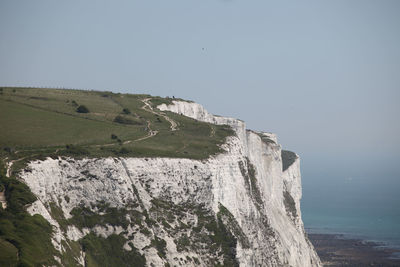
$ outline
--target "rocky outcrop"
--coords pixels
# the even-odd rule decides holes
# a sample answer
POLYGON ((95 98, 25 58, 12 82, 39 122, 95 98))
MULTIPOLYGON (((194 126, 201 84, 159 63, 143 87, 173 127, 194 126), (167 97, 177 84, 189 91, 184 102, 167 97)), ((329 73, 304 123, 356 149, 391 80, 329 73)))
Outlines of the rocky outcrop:
POLYGON ((301 184, 299 159, 297 155, 284 172, 282 166, 282 152, 275 135, 246 130, 244 122, 236 119, 214 116, 208 113, 201 105, 175 100, 172 105, 159 105, 159 109, 165 112, 173 112, 206 122, 218 124, 229 124, 236 132, 236 136, 231 136, 223 146, 225 152, 205 160, 162 158, 110 158, 77 160, 69 158, 50 159, 32 162, 19 175, 39 199, 28 209, 31 214, 39 213, 54 226, 53 244, 62 253, 71 253, 76 265, 84 265, 86 257, 90 254, 92 259, 97 260, 90 247, 81 246, 79 251, 69 252, 77 243, 88 238, 101 238, 105 240, 117 236, 121 242, 121 249, 150 266, 164 266, 167 262, 171 266, 210 266, 218 264, 248 266, 321 266, 319 258, 305 234, 300 212, 301 184))

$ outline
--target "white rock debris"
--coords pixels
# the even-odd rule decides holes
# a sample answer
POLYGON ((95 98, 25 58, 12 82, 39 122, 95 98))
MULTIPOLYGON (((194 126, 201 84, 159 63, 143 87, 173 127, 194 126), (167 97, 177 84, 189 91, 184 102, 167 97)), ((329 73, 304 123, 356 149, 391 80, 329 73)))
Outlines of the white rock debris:
MULTIPOLYGON (((240 266, 322 266, 317 254, 306 236, 301 218, 300 204, 301 192, 300 162, 299 157, 286 171, 282 171, 281 149, 274 134, 246 130, 244 122, 236 119, 216 116, 209 113, 199 104, 174 100, 172 105, 163 104, 157 107, 162 111, 169 111, 184 115, 198 120, 215 124, 229 124, 237 134, 227 138, 226 143, 222 146, 225 152, 205 160, 199 160, 168 158, 109 158, 76 160, 72 159, 47 159, 43 161, 34 161, 29 164, 29 172, 21 171, 20 176, 39 199, 27 210, 32 214, 40 214, 56 228, 52 243, 62 252, 62 240, 78 240, 91 231, 102 237, 106 237, 112 234, 123 234, 128 239, 123 248, 129 252, 132 245, 146 257, 146 265, 164 266, 165 262, 169 262, 171 266, 207 266, 206 255, 202 255, 201 251, 178 251, 174 236, 161 226, 150 229, 150 234, 146 235, 133 226, 124 229, 119 226, 97 226, 92 229, 80 229, 70 225, 65 232, 52 216, 49 208, 52 203, 60 207, 65 218, 69 219, 74 208, 82 205, 88 207, 97 202, 109 203, 110 207, 125 208, 133 203, 140 203, 138 210, 151 210, 153 199, 167 199, 177 206, 189 202, 201 205, 217 214, 221 204, 228 209, 235 219, 250 243, 245 247, 242 242, 237 242, 236 258, 240 266), (152 236, 156 234, 166 242, 166 257, 162 258, 154 247, 150 247, 152 236), (292 199, 295 204, 288 208, 286 198, 292 199), (196 258, 198 262, 185 260, 188 258, 196 258)), ((182 221, 196 226, 198 218, 189 212, 182 221)), ((178 223, 172 222, 172 228, 178 223)), ((80 262, 85 263, 81 257, 80 262)))
POLYGON ((2 191, 0 193, 0 203, 3 209, 6 209, 7 207, 7 201, 5 196, 5 192, 3 191, 2 191))

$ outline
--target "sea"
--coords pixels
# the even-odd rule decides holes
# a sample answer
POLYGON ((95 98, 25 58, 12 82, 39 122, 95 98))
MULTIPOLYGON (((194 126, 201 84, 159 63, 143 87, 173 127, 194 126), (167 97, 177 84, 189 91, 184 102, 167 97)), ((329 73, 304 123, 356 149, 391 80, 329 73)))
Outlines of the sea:
MULTIPOLYGON (((344 175, 343 172, 339 173, 329 172, 325 173, 321 172, 318 176, 314 172, 307 175, 302 174, 302 179, 303 195, 301 203, 302 217, 307 232, 311 233, 334 234, 341 234, 345 238, 352 238, 376 242, 385 247, 400 249, 400 175, 391 173, 379 175, 379 172, 374 172, 361 174, 344 175)), ((396 253, 392 257, 399 258, 400 254, 396 253)))

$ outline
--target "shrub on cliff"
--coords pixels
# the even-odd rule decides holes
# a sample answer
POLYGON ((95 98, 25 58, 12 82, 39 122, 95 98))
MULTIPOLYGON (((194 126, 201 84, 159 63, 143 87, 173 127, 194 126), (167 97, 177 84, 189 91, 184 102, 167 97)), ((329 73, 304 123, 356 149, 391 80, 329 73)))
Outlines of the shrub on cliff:
POLYGON ((89 153, 90 152, 82 147, 70 144, 69 144, 67 145, 66 146, 66 151, 64 151, 68 154, 80 156, 78 155, 88 155, 89 153))
POLYGON ((123 124, 134 125, 142 125, 142 123, 134 120, 130 118, 124 117, 126 116, 117 115, 114 119, 113 121, 117 123, 123 124))
POLYGON ((89 113, 89 109, 85 106, 84 105, 80 105, 76 110, 76 112, 81 113, 89 113))
POLYGON ((124 108, 122 111, 123 114, 131 114, 131 112, 128 108, 124 108))
POLYGON ((105 238, 97 235, 93 233, 89 233, 79 241, 82 246, 83 251, 86 253, 86 258, 89 258, 91 263, 95 266, 146 266, 146 260, 145 256, 140 254, 138 250, 132 245, 130 245, 130 250, 124 249, 124 245, 127 241, 121 234, 119 235, 113 234, 105 238))

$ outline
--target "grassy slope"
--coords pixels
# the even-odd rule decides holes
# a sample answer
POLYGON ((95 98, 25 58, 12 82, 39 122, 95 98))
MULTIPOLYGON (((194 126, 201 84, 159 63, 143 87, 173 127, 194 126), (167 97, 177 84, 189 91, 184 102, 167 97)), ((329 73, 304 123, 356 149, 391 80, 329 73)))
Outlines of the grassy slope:
POLYGON ((5 172, 5 168, 0 160, 0 186, 5 192, 7 203, 7 207, 5 210, 0 207, 0 266, 48 266, 57 264, 52 255, 58 255, 51 243, 50 239, 52 231, 51 225, 41 215, 30 215, 26 212, 25 207, 36 200, 35 196, 31 192, 27 186, 13 177, 6 177, 5 172))
POLYGON ((9 146, 19 148, 32 148, 48 146, 60 146, 71 143, 78 144, 85 144, 100 143, 105 140, 109 140, 112 132, 124 138, 136 137, 130 132, 136 133, 137 136, 143 136, 147 133, 138 129, 128 132, 125 126, 116 125, 101 121, 88 120, 83 118, 70 116, 45 110, 35 108, 18 103, 11 102, 0 100, 0 114, 8 114, 0 116, 0 121, 2 128, 0 143, 3 146, 9 146))
POLYGON ((143 108, 145 99, 149 99, 149 103, 153 106, 155 113, 161 113, 154 107, 161 103, 170 103, 172 99, 167 99, 145 95, 116 94, 109 92, 86 91, 59 89, 22 88, 0 88, 0 124, 2 129, 0 133, 0 158, 26 160, 41 156, 56 155, 69 155, 77 157, 134 156, 153 156, 176 157, 203 159, 213 154, 221 152, 220 146, 228 135, 232 135, 233 131, 227 126, 218 126, 197 121, 181 115, 165 112, 164 114, 175 121, 179 126, 175 132, 170 129, 171 124, 162 116, 153 113, 143 108), (123 124, 114 122, 115 116, 124 116, 132 124, 123 124), (89 109, 90 113, 77 113, 76 109, 78 105, 84 105, 89 109), (66 149, 67 144, 79 145, 79 149, 66 149), (157 135, 147 138, 150 131, 157 131, 157 135), (130 109, 130 114, 121 114, 124 108, 130 109), (119 137, 111 140, 111 133, 119 137))

